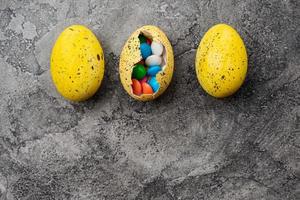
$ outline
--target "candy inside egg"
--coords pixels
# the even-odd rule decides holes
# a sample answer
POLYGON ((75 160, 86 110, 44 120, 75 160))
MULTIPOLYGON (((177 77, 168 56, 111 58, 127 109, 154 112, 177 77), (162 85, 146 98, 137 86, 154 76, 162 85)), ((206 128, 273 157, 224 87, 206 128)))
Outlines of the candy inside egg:
POLYGON ((154 94, 159 90, 160 86, 156 79, 156 75, 161 71, 162 71, 165 64, 165 57, 166 52, 163 45, 159 42, 153 41, 150 34, 144 33, 140 33, 138 37, 140 42, 140 51, 142 59, 138 63, 137 62, 133 68, 131 77, 132 81, 132 93, 136 95, 149 94, 154 94))
POLYGON ((174 68, 174 56, 172 47, 165 33, 156 26, 147 25, 139 28, 133 32, 124 45, 120 56, 119 69, 120 79, 123 87, 128 94, 136 100, 145 101, 151 101, 162 95, 169 85, 172 79, 174 68))

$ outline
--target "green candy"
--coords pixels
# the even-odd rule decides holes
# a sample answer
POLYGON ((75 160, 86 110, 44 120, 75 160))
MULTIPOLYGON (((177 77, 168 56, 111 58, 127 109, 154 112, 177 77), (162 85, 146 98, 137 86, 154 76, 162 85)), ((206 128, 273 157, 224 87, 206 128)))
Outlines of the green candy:
POLYGON ((139 80, 143 79, 143 78, 146 74, 146 70, 144 66, 141 64, 137 64, 133 69, 132 73, 132 77, 139 80))
POLYGON ((147 42, 147 38, 143 35, 141 33, 138 37, 140 41, 140 43, 146 43, 147 42))

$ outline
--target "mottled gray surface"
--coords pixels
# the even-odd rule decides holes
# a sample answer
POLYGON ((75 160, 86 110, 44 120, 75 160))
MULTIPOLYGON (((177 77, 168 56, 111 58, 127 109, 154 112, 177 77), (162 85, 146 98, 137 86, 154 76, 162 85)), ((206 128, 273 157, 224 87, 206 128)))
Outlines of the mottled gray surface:
POLYGON ((43 200, 48 199, 153 199, 157 200, 180 199, 273 200, 300 199, 300 15, 300 4, 298 0, 266 1, 239 0, 173 1, 100 1, 88 0, 76 1, 56 0, 24 1, 0 0, 0 189, 0 200, 27 199, 43 200), (49 74, 49 56, 56 37, 66 26, 75 23, 84 24, 93 30, 102 43, 105 52, 106 64, 105 78, 101 88, 91 100, 83 103, 70 103, 56 93, 49 74), (118 77, 118 61, 122 45, 133 31, 145 23, 160 26, 168 36, 174 48, 176 68, 173 81, 165 94, 155 101, 146 103, 134 101, 123 90, 118 77), (236 95, 220 101, 209 96, 200 88, 195 76, 194 63, 195 51, 201 38, 210 26, 224 21, 236 28, 244 40, 249 54, 249 70, 246 82, 236 95))

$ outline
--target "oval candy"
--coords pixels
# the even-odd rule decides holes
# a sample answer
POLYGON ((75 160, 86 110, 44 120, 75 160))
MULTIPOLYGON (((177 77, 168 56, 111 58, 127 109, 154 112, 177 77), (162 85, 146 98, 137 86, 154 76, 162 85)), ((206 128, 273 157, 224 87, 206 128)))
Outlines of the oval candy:
POLYGON ((156 55, 161 56, 163 52, 163 47, 161 43, 157 42, 152 42, 151 45, 151 49, 153 54, 156 55))
POLYGON ((140 43, 146 43, 147 40, 145 36, 144 35, 140 35, 138 36, 140 43))
POLYGON ((156 79, 155 77, 151 77, 149 81, 148 79, 148 84, 150 85, 154 92, 157 92, 159 88, 159 84, 156 79))
POLYGON ((162 58, 159 56, 156 55, 152 55, 148 57, 145 62, 147 66, 161 65, 162 61, 162 58))
POLYGON ((140 48, 143 59, 145 59, 151 55, 152 53, 151 47, 150 45, 146 43, 142 43, 140 46, 140 48))
POLYGON ((149 39, 146 40, 147 44, 151 45, 152 41, 149 39))
POLYGON ((147 73, 145 67, 141 64, 137 64, 133 69, 132 73, 132 77, 136 79, 141 80, 146 74, 147 73))
POLYGON ((142 82, 142 90, 143 94, 153 94, 153 89, 152 88, 148 83, 144 82, 143 84, 142 82))
POLYGON ((137 80, 136 79, 132 79, 132 85, 133 93, 136 95, 141 95, 142 93, 142 87, 141 83, 137 80))
POLYGON ((147 82, 147 77, 145 76, 144 78, 140 80, 141 83, 146 82, 147 82))
POLYGON ((147 71, 147 75, 150 76, 156 76, 156 75, 161 69, 161 67, 157 65, 153 65, 155 66, 150 66, 147 71))

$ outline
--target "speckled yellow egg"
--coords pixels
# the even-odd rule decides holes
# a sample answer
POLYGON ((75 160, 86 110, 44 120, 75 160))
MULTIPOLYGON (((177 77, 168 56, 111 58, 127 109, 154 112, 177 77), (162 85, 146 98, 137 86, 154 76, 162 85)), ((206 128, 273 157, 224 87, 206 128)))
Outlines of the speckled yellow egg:
POLYGON ((50 67, 52 79, 57 90, 62 96, 71 101, 83 101, 94 95, 100 86, 104 75, 104 57, 102 48, 96 37, 87 27, 80 25, 73 25, 66 28, 59 36, 56 41, 52 50, 51 59, 51 67, 50 67))
POLYGON ((205 34, 201 41, 197 51, 195 62, 197 77, 203 89, 209 94, 215 97, 220 98, 229 96, 236 92, 241 86, 245 79, 247 71, 247 52, 243 41, 235 29, 228 25, 224 24, 218 24, 209 29, 205 34))
POLYGON ((120 79, 123 86, 127 93, 136 100, 145 101, 153 100, 162 94, 166 90, 170 83, 172 78, 174 67, 174 56, 172 47, 167 37, 162 30, 155 26, 150 25, 146 25, 134 31, 125 44, 120 55, 119 70, 120 79), (143 60, 143 56, 141 53, 141 46, 142 42, 149 44, 152 48, 152 56, 151 54, 151 50, 146 51, 148 58, 143 60), (140 77, 146 76, 141 80, 136 80, 132 75, 136 73, 140 77), (145 66, 140 68, 133 73, 133 69, 138 64, 145 66), (156 72, 152 67, 152 72, 150 69, 151 65, 155 65, 158 69, 156 72), (138 83, 138 88, 136 92, 133 91, 133 87, 138 83), (146 75, 148 74, 156 74, 152 77, 146 75))

